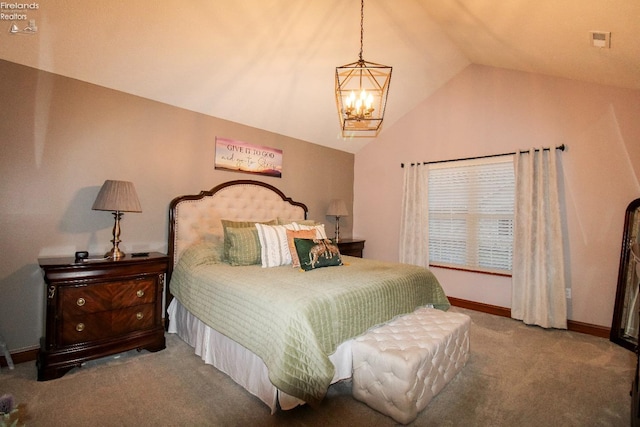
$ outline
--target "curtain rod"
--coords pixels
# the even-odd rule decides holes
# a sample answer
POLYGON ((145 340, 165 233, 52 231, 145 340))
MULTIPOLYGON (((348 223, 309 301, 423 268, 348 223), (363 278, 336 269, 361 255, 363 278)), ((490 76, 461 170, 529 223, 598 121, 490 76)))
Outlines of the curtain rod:
MULTIPOLYGON (((430 164, 434 164, 448 162, 468 160, 473 160, 487 158, 504 156, 530 152, 530 150, 522 150, 508 153, 487 155, 481 156, 462 158, 455 159, 449 160, 441 160, 425 162, 422 162, 423 165, 430 164)), ((557 150, 564 151, 566 148, 565 144, 561 144, 561 145, 554 148, 557 150)), ((552 148, 543 148, 543 151, 548 151, 552 148)), ((401 162, 401 167, 404 168, 405 164, 401 162)), ((410 166, 414 166, 417 163, 411 163, 410 166)), ((538 149, 533 150, 538 152, 538 149)))

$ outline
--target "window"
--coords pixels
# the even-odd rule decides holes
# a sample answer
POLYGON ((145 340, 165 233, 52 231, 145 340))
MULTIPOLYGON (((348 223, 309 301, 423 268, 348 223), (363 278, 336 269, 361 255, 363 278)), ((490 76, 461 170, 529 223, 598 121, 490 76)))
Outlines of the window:
POLYGON ((428 205, 429 209, 429 257, 430 265, 496 273, 511 274, 512 260, 515 182, 513 164, 513 155, 488 158, 438 163, 429 165, 428 205))

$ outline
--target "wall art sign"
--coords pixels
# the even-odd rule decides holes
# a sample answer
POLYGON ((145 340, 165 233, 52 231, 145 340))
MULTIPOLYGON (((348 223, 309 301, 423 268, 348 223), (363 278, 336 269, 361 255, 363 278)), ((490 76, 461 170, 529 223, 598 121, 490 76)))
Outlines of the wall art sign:
POLYGON ((282 150, 273 148, 250 144, 245 142, 224 138, 216 137, 215 160, 215 169, 248 173, 271 176, 280 178, 282 175, 282 150))

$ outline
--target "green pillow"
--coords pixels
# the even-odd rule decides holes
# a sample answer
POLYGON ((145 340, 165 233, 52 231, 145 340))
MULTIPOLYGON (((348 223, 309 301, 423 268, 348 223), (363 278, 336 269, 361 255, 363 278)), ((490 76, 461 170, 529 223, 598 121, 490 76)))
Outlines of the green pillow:
POLYGON ((224 250, 223 252, 224 260, 229 261, 229 254, 230 242, 228 236, 228 228, 255 228, 255 223, 257 222, 270 225, 275 225, 276 220, 264 221, 237 221, 221 219, 223 229, 224 241, 224 250))
POLYGON ((343 265, 338 247, 329 240, 306 239, 294 238, 294 242, 300 262, 300 266, 303 270, 308 271, 317 268, 332 266, 338 266, 343 265))
POLYGON ((256 227, 250 228, 238 228, 228 227, 226 230, 229 243, 229 250, 227 260, 232 266, 241 266, 252 265, 261 263, 261 248, 256 227))

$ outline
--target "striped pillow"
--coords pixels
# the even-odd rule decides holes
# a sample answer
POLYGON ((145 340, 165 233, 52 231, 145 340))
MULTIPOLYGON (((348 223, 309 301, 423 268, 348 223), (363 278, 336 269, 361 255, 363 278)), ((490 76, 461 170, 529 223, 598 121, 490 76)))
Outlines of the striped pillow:
POLYGON ((257 231, 261 249, 261 264, 263 268, 273 267, 291 264, 292 262, 291 254, 289 250, 286 232, 287 228, 278 224, 273 226, 257 223, 255 224, 257 231))
POLYGON ((291 225, 293 226, 293 230, 299 231, 300 230, 316 230, 316 239, 324 239, 322 240, 328 239, 326 235, 325 228, 324 224, 308 225, 296 222, 293 222, 291 225))

